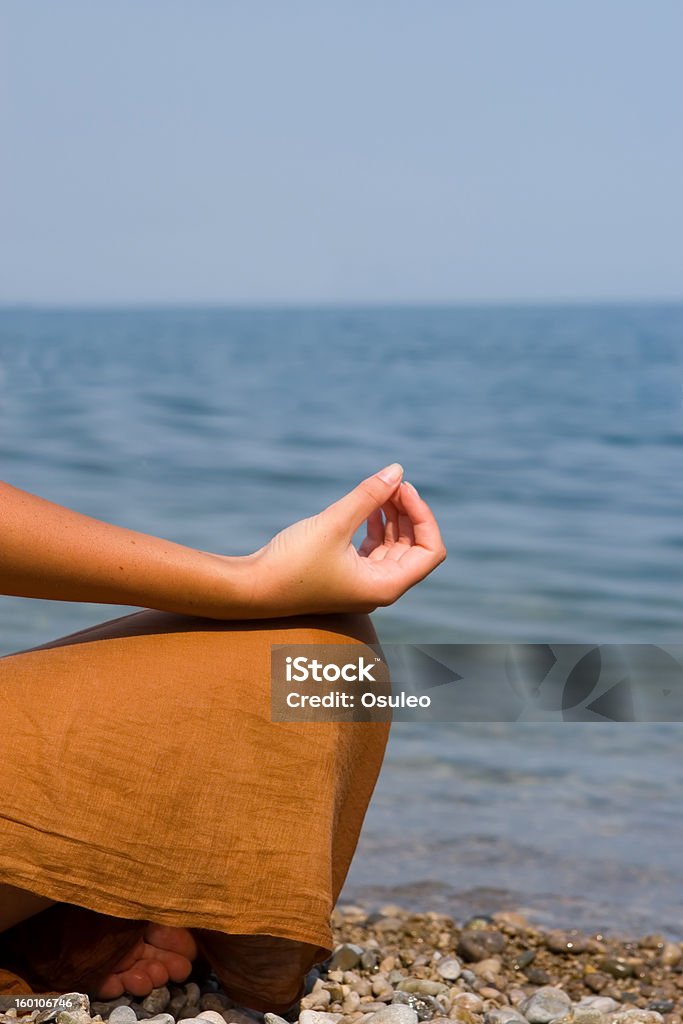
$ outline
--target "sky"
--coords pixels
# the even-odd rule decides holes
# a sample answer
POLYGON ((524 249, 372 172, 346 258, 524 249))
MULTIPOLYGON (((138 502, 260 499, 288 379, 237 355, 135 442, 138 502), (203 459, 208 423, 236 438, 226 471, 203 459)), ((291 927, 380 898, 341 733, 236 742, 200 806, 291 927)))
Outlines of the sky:
POLYGON ((678 0, 413 0, 272 0, 118 0, 2 1, 0 9, 0 303, 7 305, 458 303, 683 299, 683 135, 681 131, 683 6, 678 0))

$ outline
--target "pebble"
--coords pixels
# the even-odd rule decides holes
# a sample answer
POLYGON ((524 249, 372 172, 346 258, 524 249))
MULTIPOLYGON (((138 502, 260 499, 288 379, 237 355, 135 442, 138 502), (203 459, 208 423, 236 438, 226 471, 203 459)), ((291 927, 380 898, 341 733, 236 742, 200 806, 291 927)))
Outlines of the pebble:
POLYGON ((142 1000, 142 1007, 146 1010, 153 1014, 159 1014, 166 1010, 171 1000, 170 990, 165 986, 153 989, 147 997, 142 1000))
POLYGON ((447 987, 442 983, 410 977, 399 982, 396 987, 400 991, 411 993, 417 993, 430 996, 438 996, 447 992, 447 987))
POLYGON ((397 990, 392 1000, 392 1005, 402 1005, 410 1007, 417 1015, 419 1021, 426 1021, 435 1016, 443 1016, 446 1012, 445 1007, 432 996, 397 990))
POLYGON ((457 953, 469 962, 480 961, 503 951, 505 947, 505 938, 500 931, 483 928, 468 928, 462 932, 457 948, 457 953))
POLYGON ((194 982, 189 982, 184 985, 187 1006, 198 1006, 201 995, 200 987, 194 982))
POLYGON ((225 1024, 225 1019, 221 1013, 213 1010, 204 1010, 193 1020, 198 1021, 208 1021, 212 1024, 225 1024))
POLYGON ((230 1006, 230 1001, 224 993, 220 992, 210 992, 202 995, 199 1004, 200 1010, 214 1010, 220 1013, 230 1006))
POLYGON ((585 937, 581 936, 577 931, 566 932, 558 931, 550 931, 545 940, 547 948, 552 952, 556 953, 577 954, 585 952, 587 943, 585 937))
POLYGON ((522 1022, 522 1024, 526 1024, 526 1018, 517 1010, 513 1007, 507 1007, 494 1008, 487 1011, 484 1017, 485 1024, 510 1024, 510 1022, 522 1022))
POLYGON ((335 950, 329 962, 330 969, 349 970, 357 966, 360 962, 361 958, 365 952, 363 948, 357 945, 345 943, 338 946, 335 950))
POLYGON ((605 1014, 611 1013, 619 1008, 619 1003, 611 997, 601 996, 583 996, 574 1006, 581 1009, 592 1009, 605 1014))
POLYGON ((601 992, 609 982, 609 976, 599 971, 592 971, 585 974, 583 979, 586 986, 596 993, 601 992))
POLYGON ((512 961, 512 966, 514 970, 523 970, 532 963, 536 956, 536 950, 525 950, 514 957, 512 961))
POLYGON ((120 1005, 115 1007, 109 1016, 109 1024, 136 1024, 137 1020, 137 1017, 134 1010, 128 1005, 120 1005))
POLYGON ((154 1022, 154 1024, 175 1024, 174 1018, 170 1014, 166 1013, 160 1013, 148 1019, 154 1022))
POLYGON ((551 980, 549 973, 541 968, 535 967, 531 967, 525 971, 526 978, 531 984, 541 986, 547 986, 550 984, 551 980))
POLYGON ((496 1001, 505 1000, 505 998, 500 991, 496 988, 488 986, 485 986, 479 989, 479 993, 483 998, 496 1001))
POLYGON ((566 992, 556 987, 546 986, 539 989, 519 1006, 519 1010, 530 1024, 547 1024, 556 1018, 564 1017, 570 1009, 571 1001, 566 992))
POLYGON ((331 1013, 318 1011, 309 1009, 301 1012, 299 1019, 300 1024, 337 1024, 342 1018, 342 1014, 338 1013, 331 1013))
POLYGON ((418 1024, 418 1015, 416 1011, 408 1006, 397 1004, 393 1004, 374 1013, 369 1019, 369 1024, 418 1024))
POLYGON ((461 1007, 473 1013, 480 1013, 483 1009, 483 1001, 479 996, 473 993, 463 992, 455 995, 452 1000, 454 1007, 461 1007))
POLYGON ((597 965, 599 970, 608 974, 615 978, 620 979, 630 977, 632 973, 631 967, 624 958, 606 958, 599 960, 597 965))
POLYGON ((445 956, 436 963, 436 971, 444 979, 453 981, 458 979, 462 972, 462 966, 460 962, 457 958, 450 956, 445 956))
POLYGON ((615 1014, 611 1016, 611 1024, 663 1024, 663 1018, 661 1014, 655 1011, 635 1008, 631 1008, 615 1014))
POLYGON ((663 947, 660 958, 662 963, 666 966, 675 966, 680 962, 683 955, 680 945, 670 942, 666 942, 663 947))

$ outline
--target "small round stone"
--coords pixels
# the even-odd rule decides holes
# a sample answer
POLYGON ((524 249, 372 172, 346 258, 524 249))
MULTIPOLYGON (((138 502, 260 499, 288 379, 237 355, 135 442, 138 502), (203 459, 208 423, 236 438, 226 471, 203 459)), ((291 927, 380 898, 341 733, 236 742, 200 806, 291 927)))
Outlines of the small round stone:
POLYGON ((505 1007, 493 1008, 487 1011, 484 1018, 485 1024, 516 1024, 517 1021, 521 1024, 526 1024, 526 1019, 519 1011, 512 1007, 506 1006, 505 1007))
POLYGON ((553 953, 576 954, 583 953, 586 949, 586 938, 576 931, 565 932, 559 931, 550 931, 546 937, 546 946, 553 953))
POLYGON ((458 979, 462 972, 462 966, 460 962, 457 958, 450 956, 445 956, 436 963, 436 970, 439 975, 446 980, 453 981, 458 979))
POLYGON ((571 1000, 564 990, 550 986, 545 986, 537 991, 519 1006, 519 1010, 530 1024, 547 1024, 556 1018, 562 1018, 568 1013, 571 1007, 571 1000))
POLYGON ((224 993, 220 992, 209 992, 201 996, 199 1006, 201 1011, 208 1010, 214 1010, 220 1013, 230 1006, 230 1001, 224 993))
POLYGON ((585 985, 593 992, 598 993, 602 991, 609 982, 609 977, 605 973, 598 971, 592 971, 585 974, 583 980, 585 985))
POLYGON ((615 978, 620 979, 626 978, 632 976, 632 967, 622 958, 617 957, 613 958, 603 958, 597 965, 599 969, 615 978))
POLYGON ((204 1010, 194 1019, 197 1021, 208 1021, 212 1024, 225 1024, 225 1019, 222 1014, 214 1010, 204 1010))
POLYGON ((342 1018, 342 1014, 338 1013, 328 1013, 309 1009, 301 1012, 299 1019, 300 1024, 337 1024, 342 1018))
POLYGON ((201 992, 199 986, 193 982, 189 982, 184 985, 185 991, 185 1001, 187 1006, 198 1006, 201 996, 201 992))
POLYGON ((360 962, 364 952, 363 948, 353 944, 346 943, 337 947, 332 956, 329 962, 329 969, 336 969, 344 971, 354 969, 360 962))
POLYGON ((398 1004, 393 1004, 374 1013, 368 1020, 367 1024, 418 1024, 418 1015, 416 1011, 409 1006, 398 1004))
POLYGON ((137 1024, 137 1017, 135 1012, 130 1005, 121 1005, 114 1008, 109 1017, 109 1024, 137 1024))
POLYGON ((456 952, 468 962, 477 962, 502 952, 505 947, 505 938, 500 931, 482 928, 462 931, 456 952))
POLYGON ((483 1002, 478 994, 467 992, 459 992, 453 997, 452 1002, 453 1010, 461 1008, 472 1013, 479 1013, 483 1011, 483 1002))
POLYGON ((146 1010, 153 1014, 158 1014, 165 1011, 170 1001, 170 992, 167 986, 162 986, 153 990, 148 996, 144 998, 141 1005, 146 1010))

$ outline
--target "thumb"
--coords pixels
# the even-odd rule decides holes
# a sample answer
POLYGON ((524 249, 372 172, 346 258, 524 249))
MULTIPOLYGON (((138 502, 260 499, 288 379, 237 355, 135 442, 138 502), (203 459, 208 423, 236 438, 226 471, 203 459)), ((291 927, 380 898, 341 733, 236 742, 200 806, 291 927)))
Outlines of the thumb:
POLYGON ((334 518, 336 525, 351 538, 353 534, 373 512, 387 502, 400 484, 404 471, 400 464, 394 463, 362 481, 359 485, 328 508, 326 514, 334 518))

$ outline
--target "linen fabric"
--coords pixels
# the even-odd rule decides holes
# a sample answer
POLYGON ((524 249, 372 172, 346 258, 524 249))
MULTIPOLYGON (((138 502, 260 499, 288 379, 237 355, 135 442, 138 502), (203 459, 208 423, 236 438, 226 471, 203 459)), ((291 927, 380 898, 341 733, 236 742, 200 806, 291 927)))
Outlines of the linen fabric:
POLYGON ((0 935, 0 992, 25 984, 37 991, 88 991, 141 934, 147 921, 193 929, 200 950, 232 999, 253 1009, 285 1011, 302 995, 304 974, 332 951, 330 915, 346 877, 383 758, 389 730, 387 721, 272 723, 270 704, 270 645, 289 643, 376 644, 377 639, 368 616, 323 616, 231 623, 146 611, 113 620, 27 652, 0 659, 0 733, 4 747, 0 789, 0 881, 51 899, 57 903, 0 935))

